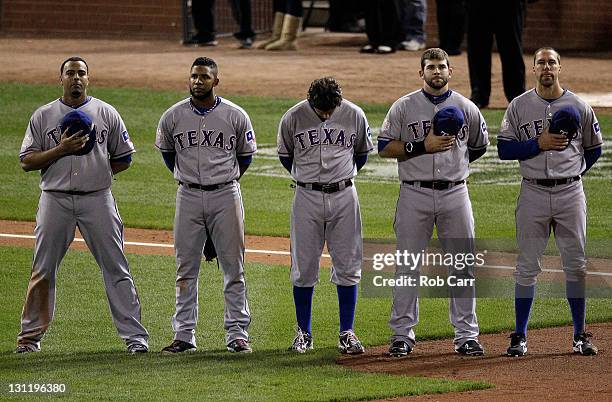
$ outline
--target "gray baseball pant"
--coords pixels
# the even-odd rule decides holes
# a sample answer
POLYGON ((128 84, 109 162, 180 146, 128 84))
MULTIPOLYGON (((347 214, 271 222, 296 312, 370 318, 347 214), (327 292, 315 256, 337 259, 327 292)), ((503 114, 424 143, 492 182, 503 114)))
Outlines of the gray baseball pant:
MULTIPOLYGON (((401 183, 394 224, 397 240, 397 249, 402 252, 419 253, 426 252, 435 225, 444 253, 466 252, 474 253, 474 221, 467 186, 463 184, 444 190, 434 190, 401 183)), ((419 321, 418 294, 418 287, 408 286, 396 286, 393 290, 393 301, 389 325, 393 332, 391 342, 402 340, 408 342, 411 346, 415 346, 415 334, 413 329, 419 321)), ((450 295, 449 314, 450 321, 455 330, 454 344, 459 347, 468 340, 476 340, 479 333, 476 311, 475 287, 465 287, 458 289, 449 286, 450 295)), ((460 270, 449 266, 449 273, 463 279, 474 278, 474 266, 460 270)), ((406 275, 416 277, 417 284, 420 271, 420 265, 413 270, 407 270, 404 266, 396 268, 396 277, 406 275)))
POLYGON ((45 191, 41 193, 37 215, 35 232, 36 238, 32 270, 22 314, 21 331, 18 336, 18 344, 33 344, 38 346, 54 315, 55 301, 56 275, 61 262, 74 238, 77 225, 101 270, 113 320, 119 335, 129 345, 136 343, 147 345, 148 333, 141 323, 141 312, 140 303, 123 249, 123 225, 110 189, 106 189, 84 195, 71 195, 66 193, 45 191))
POLYGON ((516 282, 523 286, 532 286, 536 284, 537 276, 541 271, 541 257, 549 240, 551 228, 555 235, 555 240, 559 250, 563 267, 568 281, 573 282, 584 281, 586 274, 586 258, 585 254, 586 232, 586 199, 583 189, 582 181, 576 181, 569 184, 552 187, 546 187, 537 185, 523 180, 516 210, 516 229, 519 252, 515 274, 516 282))
POLYGON ((237 339, 249 339, 247 330, 250 323, 250 313, 247 300, 244 272, 244 213, 239 184, 235 181, 214 191, 205 191, 180 185, 177 191, 174 230, 174 241, 177 267, 176 290, 176 311, 172 318, 172 326, 175 333, 174 339, 196 345, 195 333, 198 317, 198 279, 203 248, 206 240, 206 228, 208 228, 217 252, 224 279, 224 297, 225 301, 224 328, 226 332, 226 345, 237 339))

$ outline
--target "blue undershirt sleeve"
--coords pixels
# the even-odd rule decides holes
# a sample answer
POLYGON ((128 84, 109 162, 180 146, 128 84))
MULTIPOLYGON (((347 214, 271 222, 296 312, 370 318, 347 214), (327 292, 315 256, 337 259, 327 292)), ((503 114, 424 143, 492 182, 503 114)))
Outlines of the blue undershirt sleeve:
POLYGON ((597 148, 586 150, 584 152, 584 157, 586 165, 585 169, 582 173, 582 175, 585 175, 588 170, 592 167, 601 155, 602 153, 602 147, 597 147, 597 148))
POLYGON ((483 149, 475 149, 477 150, 468 149, 468 154, 470 164, 471 163, 476 160, 478 159, 486 153, 486 148, 481 148, 483 149))
POLYGON ((176 152, 162 152, 162 155, 164 162, 169 170, 173 173, 174 172, 175 162, 176 152))
POLYGON ((533 138, 526 141, 522 141, 499 139, 497 145, 498 153, 500 160, 524 160, 532 158, 540 153, 537 138, 533 138))
POLYGON ((292 167, 293 161, 293 157, 291 156, 280 156, 279 154, 279 159, 284 168, 291 174, 292 167))
POLYGON ((362 155, 354 155, 354 161, 358 172, 363 166, 364 166, 368 159, 368 155, 366 154, 362 155))
POLYGON ((379 138, 377 141, 377 147, 379 154, 391 141, 392 140, 383 139, 379 138))
POLYGON ((252 155, 247 155, 249 156, 237 156, 237 160, 239 165, 250 165, 252 162, 252 155))
POLYGON ((132 161, 132 155, 130 154, 116 159, 111 159, 112 162, 131 163, 132 161))

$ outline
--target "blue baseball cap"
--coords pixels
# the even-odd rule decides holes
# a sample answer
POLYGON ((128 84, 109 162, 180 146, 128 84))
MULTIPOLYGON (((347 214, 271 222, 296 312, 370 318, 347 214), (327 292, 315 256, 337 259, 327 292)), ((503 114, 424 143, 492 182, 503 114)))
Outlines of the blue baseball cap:
POLYGON ((580 112, 573 106, 565 106, 556 111, 553 115, 551 121, 549 128, 549 133, 564 134, 571 140, 576 136, 581 124, 580 112))
POLYGON ((90 152, 95 144, 96 138, 96 133, 95 126, 90 116, 87 114, 79 110, 75 110, 66 114, 62 119, 60 123, 60 129, 62 134, 68 127, 68 135, 71 136, 80 131, 82 131, 81 136, 89 136, 88 140, 84 147, 73 154, 81 156, 90 152))
POLYGON ((454 106, 448 106, 439 110, 433 117, 433 131, 435 135, 450 136, 456 136, 464 125, 465 119, 463 112, 458 108, 454 106))

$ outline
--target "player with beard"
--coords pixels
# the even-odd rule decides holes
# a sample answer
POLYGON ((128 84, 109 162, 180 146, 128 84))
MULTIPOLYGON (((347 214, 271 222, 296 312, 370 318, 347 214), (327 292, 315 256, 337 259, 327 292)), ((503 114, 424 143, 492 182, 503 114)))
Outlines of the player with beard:
POLYGON ((232 352, 250 353, 248 329, 250 322, 250 313, 247 301, 244 273, 244 215, 239 180, 250 164, 256 149, 255 134, 249 117, 243 109, 230 101, 215 95, 215 87, 219 84, 217 63, 210 58, 200 57, 193 62, 190 72, 189 83, 191 97, 180 101, 171 107, 162 115, 157 129, 156 146, 162 153, 165 163, 178 183, 174 229, 174 243, 177 265, 176 294, 176 310, 171 322, 175 335, 172 343, 163 349, 162 353, 177 353, 195 350, 196 344, 195 333, 198 315, 198 276, 204 245, 209 237, 213 240, 224 277, 224 290, 225 306, 224 323, 227 349, 232 352))
MULTIPOLYGON (((440 48, 431 48, 422 54, 419 74, 423 81, 423 88, 403 96, 392 105, 383 123, 378 139, 378 152, 381 157, 397 159, 401 184, 394 225, 397 241, 397 249, 402 253, 420 254, 426 249, 435 225, 444 253, 474 253, 474 222, 466 182, 469 172, 469 164, 484 154, 488 143, 488 134, 485 120, 475 105, 469 99, 448 88, 452 73, 447 53, 440 48), (455 132, 447 132, 443 124, 454 123, 455 132)), ((455 331, 454 345, 456 352, 465 355, 481 355, 485 352, 478 341, 479 329, 475 309, 475 286, 450 287, 450 319, 455 331)), ((400 357, 409 354, 415 346, 414 328, 418 322, 418 287, 398 286, 394 288, 390 326, 393 332, 389 353, 393 356, 400 357)), ((474 279, 474 266, 450 266, 448 274, 465 279, 474 279)), ((420 266, 404 266, 397 264, 396 277, 411 276, 419 283, 420 266)))

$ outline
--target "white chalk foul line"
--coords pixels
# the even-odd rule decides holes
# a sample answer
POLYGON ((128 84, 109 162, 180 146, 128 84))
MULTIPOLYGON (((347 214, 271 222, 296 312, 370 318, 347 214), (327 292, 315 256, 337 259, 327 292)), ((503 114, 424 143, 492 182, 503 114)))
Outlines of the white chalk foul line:
MULTIPOLYGON (((136 242, 124 241, 125 246, 126 245, 148 247, 167 248, 171 248, 175 247, 172 244, 156 243, 136 242)), ((269 250, 251 249, 246 249, 245 252, 247 253, 260 254, 270 254, 275 255, 290 256, 290 252, 286 251, 269 250)), ((35 236, 31 235, 23 235, 0 233, 0 237, 12 238, 29 239, 35 239, 35 236)), ((84 239, 80 238, 75 238, 74 241, 80 242, 84 242, 84 239)), ((331 258, 329 254, 322 254, 322 258, 331 258)))
MULTIPOLYGON (((477 267, 480 268, 496 269, 507 270, 515 270, 515 267, 508 266, 490 265, 484 265, 477 267)), ((612 273, 604 272, 597 272, 587 271, 588 276, 589 275, 598 276, 611 276, 612 278, 612 273)), ((565 272, 563 270, 555 269, 543 269, 540 271, 550 273, 561 273, 565 272)))
MULTIPOLYGON (((158 243, 134 242, 125 241, 124 244, 127 245, 147 247, 169 248, 173 248, 174 246, 170 244, 158 243)), ((289 256, 291 252, 284 251, 252 249, 246 249, 245 253, 262 254, 267 254, 289 256)), ((0 237, 28 239, 35 239, 35 236, 31 235, 23 235, 0 233, 0 237)), ((511 266, 495 265, 483 265, 479 268, 499 269, 504 270, 515 270, 515 267, 511 266)), ((604 272, 587 272, 588 275, 599 276, 612 276, 612 273, 604 272)), ((542 272, 555 273, 563 273, 563 270, 555 269, 542 269, 542 272)), ((75 238, 74 241, 80 242, 84 242, 84 239, 80 238, 75 238)), ((331 258, 329 254, 322 254, 322 258, 331 258)), ((363 260, 374 260, 371 258, 366 258, 363 260)))

